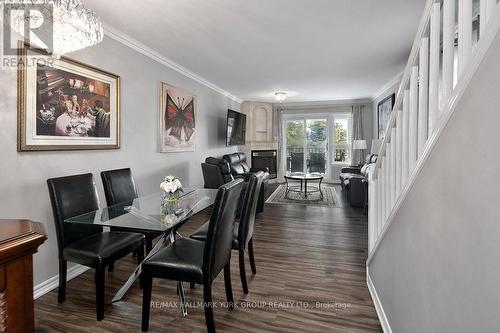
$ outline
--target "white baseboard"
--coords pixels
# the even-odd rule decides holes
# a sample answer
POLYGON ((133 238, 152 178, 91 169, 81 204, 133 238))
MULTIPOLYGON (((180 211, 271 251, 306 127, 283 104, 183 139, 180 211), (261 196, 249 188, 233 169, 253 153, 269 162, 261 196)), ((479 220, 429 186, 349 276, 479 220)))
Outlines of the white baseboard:
MULTIPOLYGON (((34 300, 40 297, 58 287, 59 274, 35 286, 34 287, 34 300)), ((67 270, 67 282, 74 278, 78 276, 86 271, 91 268, 84 266, 80 265, 76 265, 71 267, 67 270)))
POLYGON ((392 330, 379 298, 374 285, 370 277, 368 267, 366 267, 367 273, 367 282, 368 288, 372 298, 377 314, 382 327, 384 333, 392 333, 392 330))

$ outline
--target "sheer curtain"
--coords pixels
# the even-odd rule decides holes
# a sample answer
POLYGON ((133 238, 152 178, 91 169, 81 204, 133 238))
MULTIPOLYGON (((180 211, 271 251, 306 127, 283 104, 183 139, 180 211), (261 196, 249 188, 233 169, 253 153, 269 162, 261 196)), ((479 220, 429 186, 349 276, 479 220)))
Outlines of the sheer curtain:
MULTIPOLYGON (((363 116, 362 111, 363 105, 352 105, 352 110, 353 132, 352 140, 363 140, 363 124, 362 120, 363 116)), ((353 164, 363 160, 363 156, 364 150, 356 149, 351 149, 351 154, 352 158, 351 163, 353 164)))

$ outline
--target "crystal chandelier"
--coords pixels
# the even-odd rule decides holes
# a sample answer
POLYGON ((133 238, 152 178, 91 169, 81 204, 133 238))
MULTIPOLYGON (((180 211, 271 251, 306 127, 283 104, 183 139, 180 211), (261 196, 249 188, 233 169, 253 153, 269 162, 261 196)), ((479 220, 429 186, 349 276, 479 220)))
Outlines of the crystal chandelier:
POLYGON ((103 40, 103 27, 95 12, 85 8, 79 0, 25 0, 21 5, 23 9, 30 8, 32 5, 35 10, 13 12, 11 15, 11 25, 14 30, 23 36, 26 41, 25 30, 26 26, 35 27, 39 27, 34 34, 30 32, 29 41, 35 46, 46 49, 54 58, 58 58, 64 54, 95 45, 103 40), (39 37, 51 38, 52 46, 50 47, 39 37))

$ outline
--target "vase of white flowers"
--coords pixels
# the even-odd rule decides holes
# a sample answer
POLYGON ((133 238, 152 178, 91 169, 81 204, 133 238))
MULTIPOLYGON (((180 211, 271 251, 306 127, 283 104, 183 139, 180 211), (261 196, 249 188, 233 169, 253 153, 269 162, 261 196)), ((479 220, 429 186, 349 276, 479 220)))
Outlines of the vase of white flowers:
POLYGON ((160 188, 164 193, 164 202, 177 202, 180 196, 183 192, 182 185, 180 181, 177 177, 173 176, 169 176, 165 177, 164 181, 160 184, 160 188))

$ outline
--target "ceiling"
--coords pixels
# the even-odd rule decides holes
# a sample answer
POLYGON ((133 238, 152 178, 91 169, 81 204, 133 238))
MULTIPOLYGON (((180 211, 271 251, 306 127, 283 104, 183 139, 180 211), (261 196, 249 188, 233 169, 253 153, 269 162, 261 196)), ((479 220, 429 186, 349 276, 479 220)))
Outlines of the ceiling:
POLYGON ((366 98, 372 96, 404 69, 426 0, 183 0, 148 0, 134 1, 112 0, 83 0, 85 5, 96 12, 106 24, 138 41, 215 85, 244 100, 274 101, 274 92, 280 90, 288 92, 287 102, 300 101, 318 101, 366 98))

